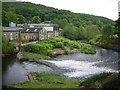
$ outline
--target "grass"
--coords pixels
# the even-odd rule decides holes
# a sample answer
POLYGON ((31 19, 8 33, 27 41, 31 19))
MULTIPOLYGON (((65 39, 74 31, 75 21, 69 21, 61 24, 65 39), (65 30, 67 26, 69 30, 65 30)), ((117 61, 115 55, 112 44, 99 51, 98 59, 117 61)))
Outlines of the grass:
MULTIPOLYGON (((10 84, 9 86, 20 88, 92 88, 90 86, 92 85, 90 84, 95 84, 95 88, 99 89, 102 88, 103 88, 103 84, 101 82, 102 79, 104 79, 109 76, 113 74, 111 73, 103 73, 96 75, 93 76, 83 80, 76 80, 72 78, 66 78, 63 76, 57 75, 59 74, 54 74, 42 72, 34 72, 34 74, 33 74, 37 81, 36 82, 26 81, 22 83, 10 84)), ((118 81, 117 84, 118 86, 118 81)))
POLYGON ((107 77, 108 76, 109 76, 113 73, 104 73, 106 72, 96 75, 92 76, 93 77, 88 78, 81 82, 79 86, 81 86, 88 87, 90 84, 95 83, 97 84, 101 82, 99 81, 107 77))
POLYGON ((52 60, 54 59, 50 57, 45 55, 34 53, 27 52, 23 51, 21 51, 21 55, 22 54, 24 58, 31 59, 43 59, 48 60, 52 60))
POLYGON ((79 82, 76 80, 72 78, 66 78, 57 74, 51 74, 43 72, 35 72, 34 76, 36 77, 37 81, 37 82, 26 81, 26 82, 14 84, 10 84, 10 86, 21 88, 78 88, 78 86, 79 82))

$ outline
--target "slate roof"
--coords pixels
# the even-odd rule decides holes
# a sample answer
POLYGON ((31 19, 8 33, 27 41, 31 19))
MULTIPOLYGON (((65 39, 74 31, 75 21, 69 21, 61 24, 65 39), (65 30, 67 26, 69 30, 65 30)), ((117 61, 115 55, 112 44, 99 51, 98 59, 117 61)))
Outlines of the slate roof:
POLYGON ((25 25, 28 26, 26 25, 31 26, 59 26, 56 24, 17 24, 17 26, 23 26, 25 25))
POLYGON ((2 30, 5 31, 11 31, 11 32, 15 31, 16 32, 23 29, 24 28, 12 27, 2 27, 2 30))
POLYGON ((22 30, 20 31, 22 32, 39 32, 44 28, 26 28, 22 30))

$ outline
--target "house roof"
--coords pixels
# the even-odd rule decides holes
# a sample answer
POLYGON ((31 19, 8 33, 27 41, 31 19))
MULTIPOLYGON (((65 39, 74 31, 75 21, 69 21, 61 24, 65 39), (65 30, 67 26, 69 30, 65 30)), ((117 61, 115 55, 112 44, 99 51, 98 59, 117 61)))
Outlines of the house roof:
POLYGON ((23 29, 24 28, 12 27, 2 27, 2 30, 5 31, 16 31, 16 32, 23 29))
POLYGON ((31 26, 49 26, 47 27, 52 26, 59 26, 56 24, 17 24, 17 26, 22 26, 26 25, 31 26))
POLYGON ((26 28, 22 30, 20 31, 22 32, 39 32, 44 28, 26 28))

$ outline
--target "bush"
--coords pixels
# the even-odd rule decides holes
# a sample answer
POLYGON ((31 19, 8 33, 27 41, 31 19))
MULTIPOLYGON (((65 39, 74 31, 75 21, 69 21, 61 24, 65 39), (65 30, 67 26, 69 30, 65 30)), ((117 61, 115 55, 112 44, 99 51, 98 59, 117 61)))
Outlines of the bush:
POLYGON ((67 39, 59 36, 60 37, 57 37, 46 39, 35 44, 31 44, 26 46, 25 51, 35 53, 43 54, 51 56, 53 56, 52 50, 55 48, 62 48, 63 49, 66 55, 67 53, 68 55, 68 51, 66 50, 64 50, 64 46, 65 47, 67 47, 71 49, 72 50, 75 48, 80 49, 81 52, 88 54, 92 54, 96 52, 94 48, 90 45, 78 43, 78 42, 67 39))
POLYGON ((46 53, 47 56, 51 56, 52 58, 53 54, 52 50, 47 50, 46 53))
POLYGON ((64 53, 67 54, 69 54, 69 51, 65 49, 64 48, 64 53))
POLYGON ((40 43, 42 44, 38 43, 40 44, 30 44, 26 45, 25 50, 25 51, 35 53, 43 54, 50 55, 50 51, 51 53, 50 49, 51 51, 53 47, 51 44, 40 43))
POLYGON ((92 54, 96 53, 96 51, 91 45, 85 44, 81 44, 80 47, 80 51, 86 54, 92 54))
POLYGON ((61 42, 57 42, 54 47, 57 48, 63 48, 64 46, 65 45, 61 42))
POLYGON ((3 36, 2 39, 2 54, 4 54, 5 55, 14 53, 15 48, 13 44, 11 44, 7 38, 3 36))

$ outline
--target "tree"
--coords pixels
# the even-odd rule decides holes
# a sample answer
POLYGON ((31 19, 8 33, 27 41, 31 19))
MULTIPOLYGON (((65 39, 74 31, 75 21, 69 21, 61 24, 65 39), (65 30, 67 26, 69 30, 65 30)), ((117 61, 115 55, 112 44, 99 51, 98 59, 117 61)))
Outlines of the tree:
POLYGON ((41 23, 41 18, 40 20, 39 16, 34 16, 32 19, 32 23, 36 23, 37 24, 41 23))
POLYGON ((5 15, 5 20, 7 25, 9 25, 10 22, 18 23, 18 21, 17 14, 10 12, 6 12, 5 15))
POLYGON ((95 37, 96 35, 100 34, 100 32, 98 28, 98 26, 94 25, 89 25, 84 29, 86 29, 85 36, 87 39, 91 39, 95 37))
POLYGON ((115 31, 114 26, 112 26, 109 24, 105 25, 104 25, 102 29, 101 33, 104 39, 109 40, 113 37, 115 31))
POLYGON ((101 32, 103 34, 101 35, 108 36, 112 35, 114 31, 114 27, 108 24, 106 25, 104 25, 101 32))
POLYGON ((25 24, 26 22, 26 18, 25 17, 21 15, 17 15, 18 19, 18 23, 21 24, 25 24))
POLYGON ((74 40, 76 39, 76 32, 75 27, 71 24, 67 24, 62 31, 62 35, 67 38, 74 40))

